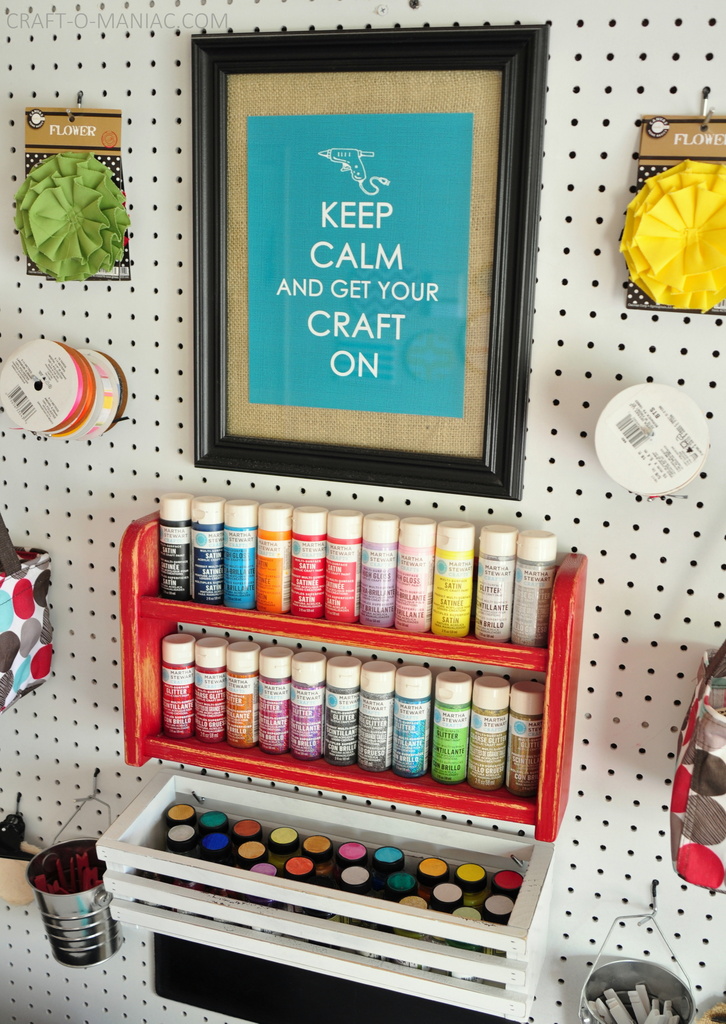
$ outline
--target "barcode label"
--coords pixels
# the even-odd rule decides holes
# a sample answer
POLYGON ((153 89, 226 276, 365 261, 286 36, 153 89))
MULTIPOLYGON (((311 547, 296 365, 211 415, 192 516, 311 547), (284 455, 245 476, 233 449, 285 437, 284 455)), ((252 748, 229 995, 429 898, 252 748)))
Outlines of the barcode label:
POLYGON ((642 428, 640 424, 635 420, 631 414, 628 414, 616 424, 617 428, 622 432, 626 440, 636 449, 647 440, 650 434, 642 428))
POLYGON ((24 421, 27 421, 36 411, 35 407, 30 399, 26 395, 20 386, 17 386, 10 391, 7 396, 13 404, 24 421))

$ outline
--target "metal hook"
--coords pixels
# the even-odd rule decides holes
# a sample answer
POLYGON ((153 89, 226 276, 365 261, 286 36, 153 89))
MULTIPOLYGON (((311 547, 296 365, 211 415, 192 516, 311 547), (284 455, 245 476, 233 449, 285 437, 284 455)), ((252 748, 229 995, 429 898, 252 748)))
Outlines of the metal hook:
POLYGON ((654 879, 651 884, 651 903, 652 909, 650 913, 643 916, 641 920, 638 921, 638 926, 641 926, 647 922, 653 920, 657 913, 657 888, 659 884, 659 881, 654 879))
POLYGON ((206 798, 204 796, 200 796, 194 791, 192 791, 192 794, 197 802, 201 805, 204 804, 206 798))
MULTIPOLYGON (((77 92, 77 97, 76 108, 80 111, 82 107, 83 92, 82 90, 77 92)), ((68 107, 66 111, 69 121, 73 122, 75 119, 72 108, 68 107)))
POLYGON ((110 804, 100 799, 97 795, 98 791, 97 778, 101 770, 97 767, 94 772, 93 777, 93 789, 91 794, 85 797, 76 799, 77 808, 68 820, 62 826, 56 835, 53 841, 55 843, 63 832, 67 829, 70 824, 88 802, 96 802, 107 808, 109 828, 112 821, 112 813, 110 804))
POLYGON ((708 130, 710 120, 714 112, 714 107, 708 108, 708 98, 711 91, 710 87, 707 86, 702 89, 702 96, 703 100, 701 118, 701 130, 703 131, 708 130))

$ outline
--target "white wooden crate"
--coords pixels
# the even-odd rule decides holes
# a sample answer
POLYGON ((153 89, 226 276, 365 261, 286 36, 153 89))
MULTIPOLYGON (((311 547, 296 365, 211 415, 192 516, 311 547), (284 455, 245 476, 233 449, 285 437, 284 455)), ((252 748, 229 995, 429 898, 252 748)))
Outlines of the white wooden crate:
POLYGON ((105 885, 113 894, 112 913, 118 920, 165 934, 331 975, 522 1021, 529 1013, 545 950, 552 846, 502 832, 358 806, 330 798, 281 791, 251 783, 162 770, 98 841, 98 853, 106 863, 105 885), (302 836, 324 833, 336 843, 357 839, 370 849, 391 844, 403 849, 409 871, 425 856, 439 856, 452 865, 474 861, 490 871, 514 867, 512 856, 526 863, 524 882, 507 926, 474 922, 305 883, 264 876, 167 852, 164 847, 166 809, 177 801, 226 812, 232 820, 251 816, 267 828, 283 825, 295 826, 302 836), (330 912, 356 924, 317 918, 299 913, 301 907, 330 912), (286 909, 275 909, 248 902, 247 895, 272 898, 286 909), (496 951, 497 955, 475 952, 446 944, 447 939, 496 951), (424 935, 424 941, 401 936, 379 928, 398 928, 424 935), (177 881, 193 882, 212 891, 183 887, 177 881))

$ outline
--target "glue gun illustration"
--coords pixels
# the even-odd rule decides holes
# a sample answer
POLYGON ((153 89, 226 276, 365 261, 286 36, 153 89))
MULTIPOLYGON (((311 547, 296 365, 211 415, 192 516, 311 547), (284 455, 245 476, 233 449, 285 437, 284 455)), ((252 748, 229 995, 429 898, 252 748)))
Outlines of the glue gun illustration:
POLYGON ((367 174, 363 162, 363 158, 371 158, 375 156, 374 152, 361 150, 353 148, 334 148, 323 151, 319 151, 318 155, 328 159, 332 162, 340 164, 341 172, 349 172, 364 193, 368 195, 376 195, 380 189, 379 183, 383 185, 389 185, 390 181, 384 177, 374 176, 367 180, 367 174))

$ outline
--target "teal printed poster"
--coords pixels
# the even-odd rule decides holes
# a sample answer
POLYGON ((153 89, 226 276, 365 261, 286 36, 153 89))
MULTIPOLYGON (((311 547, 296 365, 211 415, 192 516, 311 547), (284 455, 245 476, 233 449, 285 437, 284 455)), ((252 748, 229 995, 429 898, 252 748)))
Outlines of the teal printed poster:
POLYGON ((249 402, 295 406, 450 417, 463 417, 473 114, 421 114, 417 113, 248 117, 248 222, 249 402))

